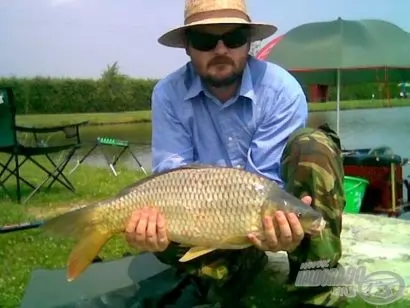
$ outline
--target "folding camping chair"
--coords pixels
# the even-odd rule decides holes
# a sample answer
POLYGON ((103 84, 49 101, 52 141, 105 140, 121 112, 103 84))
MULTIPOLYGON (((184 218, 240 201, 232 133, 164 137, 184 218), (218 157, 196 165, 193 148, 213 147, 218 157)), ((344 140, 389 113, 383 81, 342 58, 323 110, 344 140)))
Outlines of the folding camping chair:
POLYGON ((130 147, 131 143, 129 141, 123 140, 118 139, 110 137, 97 137, 96 141, 89 151, 85 153, 81 160, 79 160, 77 164, 70 172, 70 174, 75 171, 80 164, 82 164, 93 151, 98 150, 102 153, 104 157, 107 164, 115 176, 117 176, 117 172, 115 167, 121 156, 122 156, 127 150, 136 162, 141 170, 147 175, 146 171, 141 163, 133 152, 130 147), (121 149, 120 150, 117 156, 115 154, 113 159, 109 159, 107 153, 103 150, 102 146, 109 146, 121 149))
POLYGON ((0 154, 5 155, 7 157, 5 162, 0 161, 0 189, 3 189, 12 199, 12 195, 5 184, 8 179, 14 176, 16 180, 16 186, 17 202, 22 204, 21 187, 21 181, 32 189, 32 190, 23 203, 27 202, 44 185, 50 180, 47 189, 51 188, 54 183, 58 182, 71 191, 75 193, 75 188, 63 173, 68 163, 76 151, 81 146, 81 142, 79 132, 79 127, 86 124, 88 121, 73 124, 39 128, 18 126, 16 124, 16 109, 13 92, 10 87, 0 88, 0 154), (28 160, 45 172, 46 178, 39 184, 35 185, 22 176, 20 171, 22 167, 28 160), (38 134, 56 133, 57 132, 63 132, 68 144, 53 146, 47 146, 39 140, 38 134), (20 143, 17 137, 17 133, 29 133, 34 135, 35 146, 27 146, 20 143), (45 157, 52 167, 48 168, 35 157, 45 157), (55 162, 52 158, 52 154, 60 154, 61 158, 59 162, 55 162), (12 163, 14 160, 14 167, 12 163))

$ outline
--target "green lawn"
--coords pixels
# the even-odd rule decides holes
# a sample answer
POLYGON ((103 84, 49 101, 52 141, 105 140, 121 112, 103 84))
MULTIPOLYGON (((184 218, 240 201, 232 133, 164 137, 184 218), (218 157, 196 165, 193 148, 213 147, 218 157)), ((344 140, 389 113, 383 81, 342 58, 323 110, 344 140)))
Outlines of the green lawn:
MULTIPOLYGON (((89 120, 92 125, 124 123, 132 123, 151 122, 151 111, 146 110, 144 111, 108 113, 92 113, 70 114, 30 115, 21 115, 17 116, 17 122, 26 125, 31 125, 35 124, 42 125, 51 125, 65 123, 70 123, 78 121, 89 120)), ((396 100, 398 99, 389 101, 385 100, 376 100, 344 101, 340 103, 341 110, 362 109, 387 108, 396 107, 405 107, 410 106, 410 99, 396 100)), ((309 103, 309 112, 326 111, 332 111, 336 110, 336 102, 328 102, 324 103, 309 103)))
POLYGON ((107 113, 90 113, 68 114, 25 115, 18 115, 16 119, 19 124, 30 125, 50 125, 70 123, 83 121, 88 120, 91 125, 113 124, 124 123, 142 123, 151 121, 151 111, 147 110, 141 111, 127 112, 107 113))
MULTIPOLYGON (((131 171, 119 168, 121 173, 116 178, 108 168, 99 169, 81 165, 70 177, 78 191, 74 194, 57 185, 48 192, 42 192, 36 196, 25 205, 20 205, 10 201, 0 189, 0 225, 10 224, 34 220, 52 216, 65 211, 73 207, 86 204, 115 194, 123 187, 141 178, 143 174, 136 171, 131 171)), ((4 234, 0 234, 0 308, 14 308, 18 306, 31 273, 35 268, 63 268, 72 245, 72 241, 68 239, 52 238, 43 234, 39 229, 35 229, 4 234)), ((125 252, 129 251, 123 239, 117 238, 109 242, 100 255, 107 260, 121 257, 125 252)), ((27 168, 23 168, 23 174, 33 181, 40 181, 44 176, 27 163, 27 168)), ((12 189, 13 181, 8 186, 12 189)))

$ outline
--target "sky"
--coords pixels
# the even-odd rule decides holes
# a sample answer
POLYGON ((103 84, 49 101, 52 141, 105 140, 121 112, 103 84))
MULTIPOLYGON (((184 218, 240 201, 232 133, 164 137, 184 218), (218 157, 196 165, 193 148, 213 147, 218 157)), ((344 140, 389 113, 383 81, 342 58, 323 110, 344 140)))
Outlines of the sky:
MULTIPOLYGON (((121 72, 136 78, 161 78, 183 65, 189 60, 183 49, 170 48, 160 45, 157 41, 158 37, 170 29, 183 23, 184 0, 0 0, 0 76, 30 77, 37 75, 56 77, 71 77, 98 78, 107 66, 117 61, 121 72)), ((278 27, 278 31, 264 43, 279 35, 284 33, 297 26, 309 22, 334 20, 340 17, 344 19, 384 19, 410 32, 410 0, 404 0, 282 0, 247 0, 249 12, 253 21, 272 23, 278 27)))

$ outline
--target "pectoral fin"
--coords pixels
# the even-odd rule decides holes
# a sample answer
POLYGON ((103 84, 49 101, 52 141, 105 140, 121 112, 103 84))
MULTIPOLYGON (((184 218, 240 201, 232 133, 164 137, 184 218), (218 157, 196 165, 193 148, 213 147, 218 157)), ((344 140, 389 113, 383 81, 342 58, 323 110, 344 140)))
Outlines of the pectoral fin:
POLYGON ((218 248, 199 247, 193 247, 183 255, 179 260, 181 262, 186 262, 201 256, 211 252, 217 249, 218 248))
MULTIPOLYGON (((248 239, 244 236, 236 236, 234 237, 228 238, 222 241, 221 245, 217 245, 216 247, 206 247, 198 246, 190 248, 179 260, 181 262, 186 262, 199 257, 203 255, 207 254, 218 249, 243 249, 248 247, 252 245, 248 239)), ((183 247, 187 245, 179 245, 183 247)))

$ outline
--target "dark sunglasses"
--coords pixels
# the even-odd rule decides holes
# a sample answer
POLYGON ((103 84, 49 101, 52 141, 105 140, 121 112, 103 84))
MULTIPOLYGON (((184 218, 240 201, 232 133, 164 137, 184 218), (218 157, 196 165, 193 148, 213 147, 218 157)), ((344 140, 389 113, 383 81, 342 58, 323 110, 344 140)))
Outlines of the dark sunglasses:
POLYGON ((242 27, 220 35, 218 35, 196 31, 192 29, 188 29, 186 33, 186 37, 190 45, 195 49, 202 51, 209 51, 215 48, 221 39, 227 48, 233 49, 238 48, 244 45, 248 40, 250 32, 248 27, 242 27))

